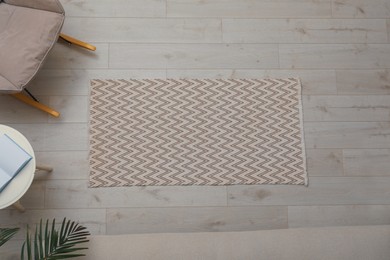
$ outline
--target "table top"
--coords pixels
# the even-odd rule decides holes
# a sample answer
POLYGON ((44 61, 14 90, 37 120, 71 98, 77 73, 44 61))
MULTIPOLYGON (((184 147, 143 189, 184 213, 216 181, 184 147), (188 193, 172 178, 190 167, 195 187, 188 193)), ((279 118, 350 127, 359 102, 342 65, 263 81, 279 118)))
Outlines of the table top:
POLYGON ((14 129, 10 127, 0 124, 0 134, 7 134, 11 138, 27 152, 32 156, 32 160, 22 169, 0 194, 0 210, 11 205, 20 199, 26 192, 29 188, 33 180, 36 167, 36 163, 35 156, 33 149, 31 145, 28 141, 21 133, 14 129))

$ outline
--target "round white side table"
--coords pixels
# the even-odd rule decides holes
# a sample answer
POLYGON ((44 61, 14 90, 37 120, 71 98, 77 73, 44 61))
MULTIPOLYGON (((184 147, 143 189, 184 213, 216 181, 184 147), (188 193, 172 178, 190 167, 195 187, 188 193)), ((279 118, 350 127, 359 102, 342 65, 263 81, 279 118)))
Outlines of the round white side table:
POLYGON ((3 209, 7 207, 12 205, 18 210, 22 212, 25 211, 19 200, 28 190, 34 178, 35 170, 43 170, 48 172, 52 172, 52 168, 47 166, 36 166, 36 162, 35 155, 33 149, 31 145, 28 141, 21 133, 14 129, 10 127, 4 125, 0 125, 0 134, 6 134, 32 156, 32 159, 14 178, 5 188, 0 194, 0 209, 3 209))

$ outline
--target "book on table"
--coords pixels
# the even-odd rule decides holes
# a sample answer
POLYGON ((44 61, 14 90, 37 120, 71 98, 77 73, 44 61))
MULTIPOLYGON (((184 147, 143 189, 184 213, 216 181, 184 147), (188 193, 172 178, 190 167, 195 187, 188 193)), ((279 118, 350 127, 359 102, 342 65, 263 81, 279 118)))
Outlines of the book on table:
POLYGON ((6 134, 0 134, 0 191, 1 193, 4 189, 12 180, 27 164, 33 157, 29 154, 6 134))

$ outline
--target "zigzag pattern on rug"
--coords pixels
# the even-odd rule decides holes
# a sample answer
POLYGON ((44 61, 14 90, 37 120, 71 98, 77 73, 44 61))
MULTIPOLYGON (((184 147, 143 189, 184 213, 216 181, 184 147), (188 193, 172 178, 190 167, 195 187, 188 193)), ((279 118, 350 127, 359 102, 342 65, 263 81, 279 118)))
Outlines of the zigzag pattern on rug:
POLYGON ((142 79, 120 80, 91 80, 90 122, 90 187, 102 187, 143 185, 222 185, 245 184, 307 184, 302 127, 301 98, 301 87, 298 78, 286 79, 142 79))

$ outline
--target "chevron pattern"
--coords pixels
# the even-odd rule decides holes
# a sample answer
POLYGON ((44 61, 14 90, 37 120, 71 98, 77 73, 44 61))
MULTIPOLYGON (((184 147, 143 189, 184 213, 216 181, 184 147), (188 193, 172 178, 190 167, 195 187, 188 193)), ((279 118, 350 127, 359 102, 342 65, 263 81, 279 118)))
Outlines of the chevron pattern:
POLYGON ((171 79, 91 80, 90 120, 90 187, 134 186, 157 185, 224 185, 247 184, 307 184, 303 138, 301 103, 301 86, 298 79, 171 79))

